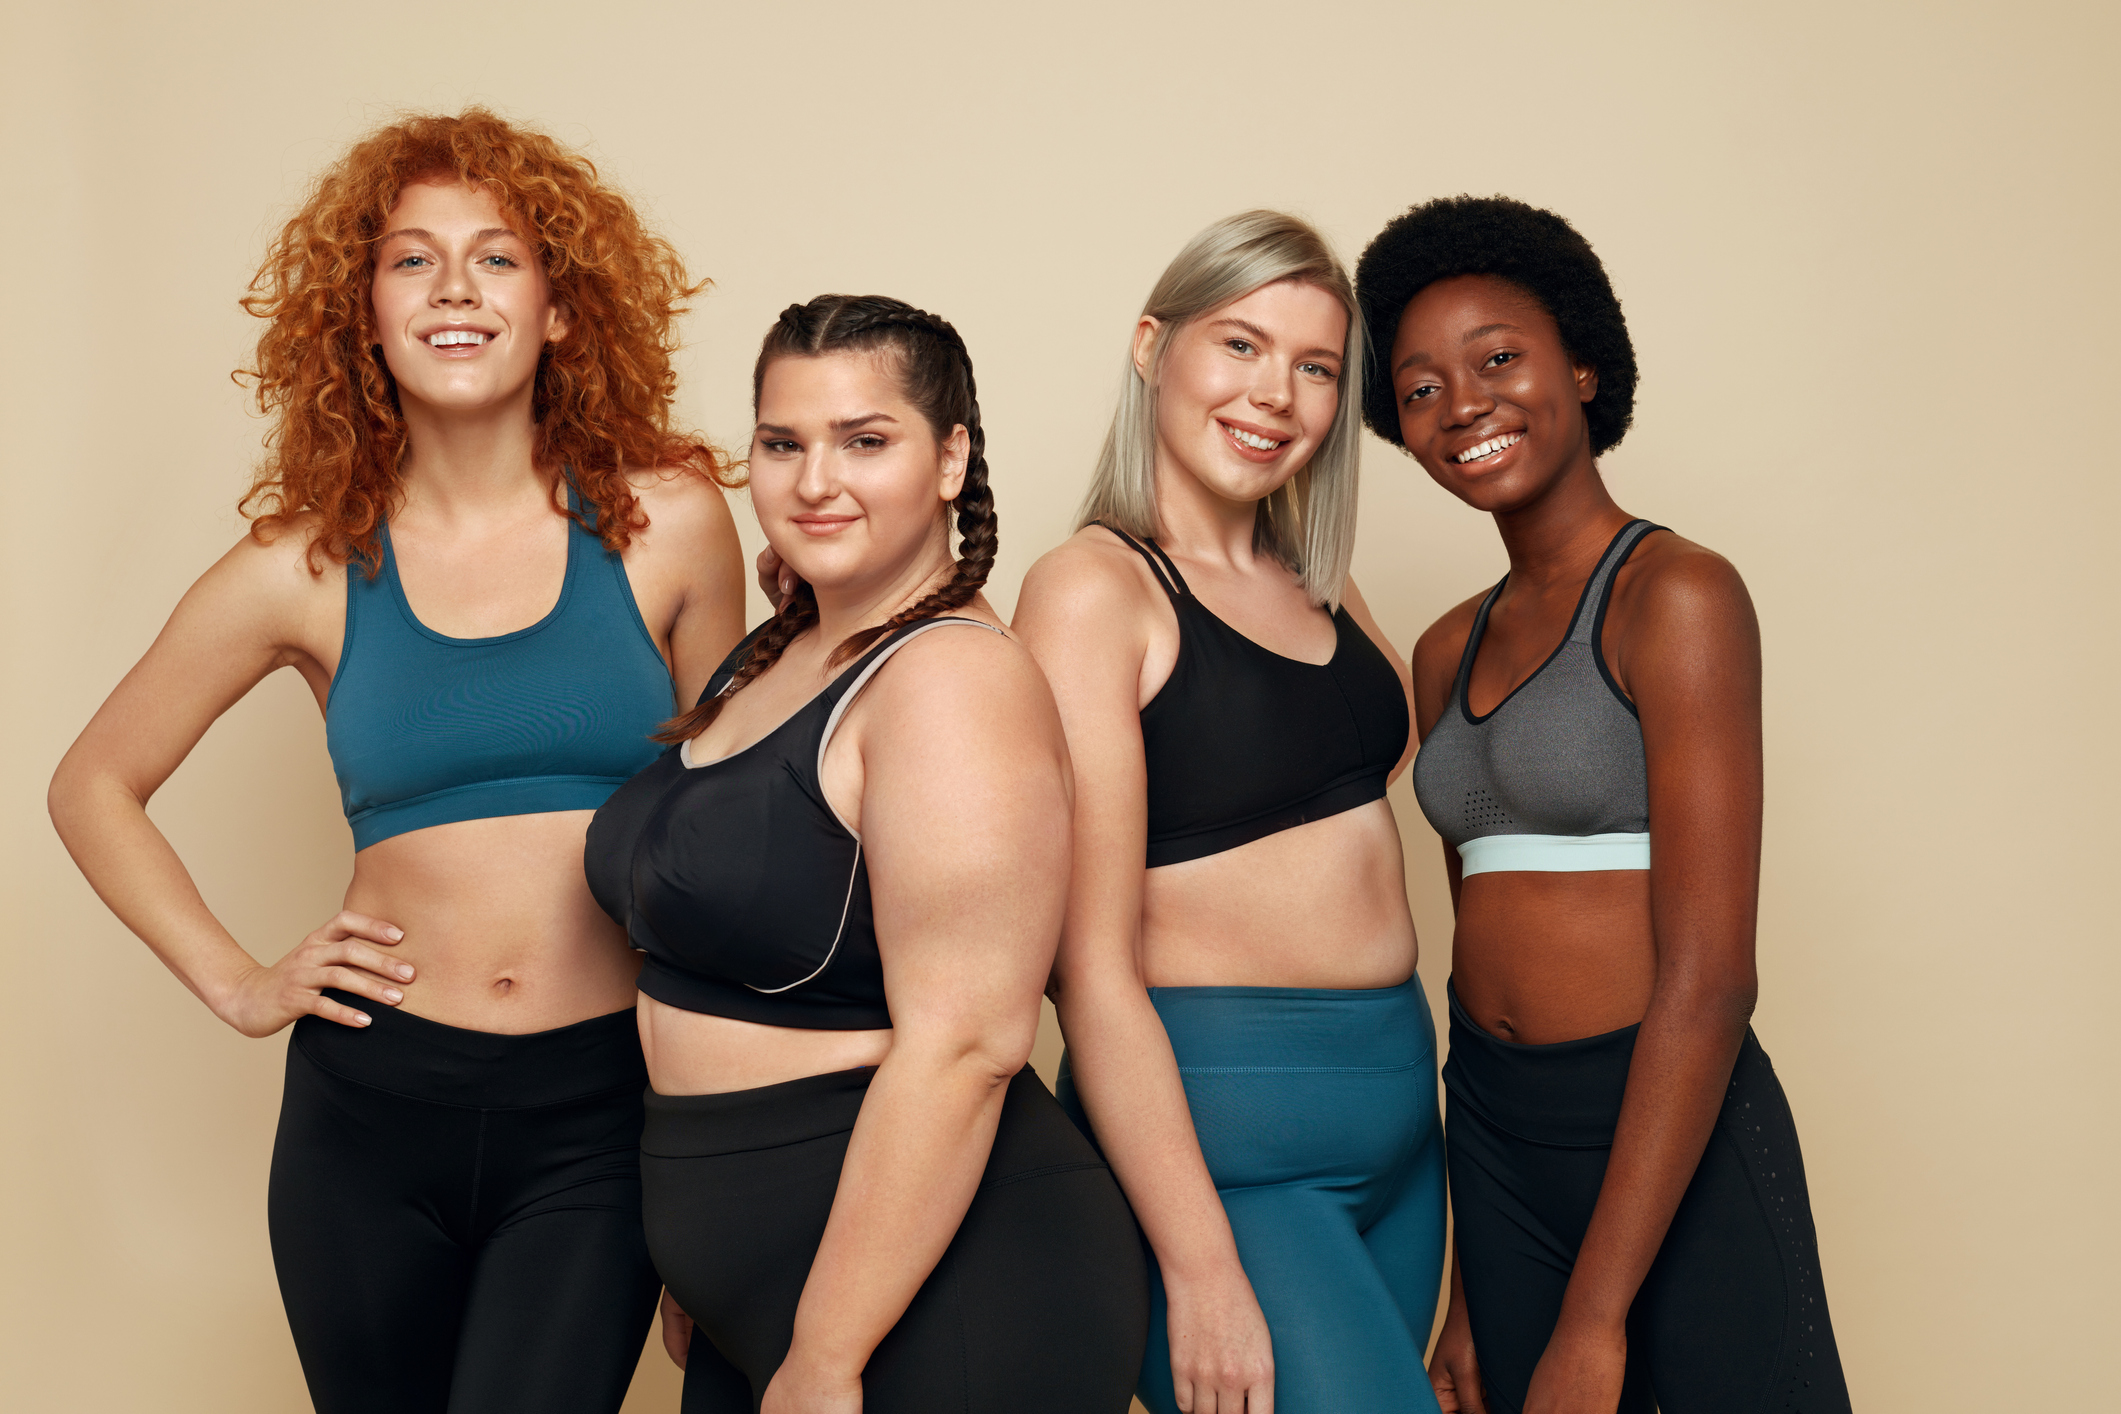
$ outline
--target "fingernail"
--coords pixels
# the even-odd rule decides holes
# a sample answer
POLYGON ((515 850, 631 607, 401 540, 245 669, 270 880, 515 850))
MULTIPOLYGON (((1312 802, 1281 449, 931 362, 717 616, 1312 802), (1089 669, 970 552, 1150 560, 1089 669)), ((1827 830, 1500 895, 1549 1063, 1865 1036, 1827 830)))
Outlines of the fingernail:
POLYGON ((385 993, 385 999, 394 1004, 402 1001, 403 993, 397 989, 391 988, 386 988, 385 993))
POLYGON ((357 1024, 361 1026, 366 1026, 371 1024, 371 1017, 365 1014, 356 1013, 357 1024))
POLYGON ((391 937, 393 941, 402 940, 404 935, 402 930, 394 926, 388 926, 385 931, 391 937))
POLYGON ((396 973, 401 979, 410 980, 414 974, 412 967, 408 965, 400 965, 394 969, 396 973))

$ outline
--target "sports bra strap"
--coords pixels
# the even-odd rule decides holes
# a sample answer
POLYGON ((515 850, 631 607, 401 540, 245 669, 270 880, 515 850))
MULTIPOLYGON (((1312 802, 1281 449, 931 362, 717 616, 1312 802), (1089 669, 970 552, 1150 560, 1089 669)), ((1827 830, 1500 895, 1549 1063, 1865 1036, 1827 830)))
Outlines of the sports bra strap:
POLYGON ((1173 599, 1190 596, 1190 590, 1175 564, 1154 540, 1139 541, 1124 531, 1106 522, 1100 520, 1091 522, 1115 535, 1146 560, 1159 583, 1173 599))
POLYGON ((1628 557, 1643 535, 1659 527, 1644 519, 1637 519, 1624 526, 1611 542, 1586 587, 1568 641, 1576 643, 1590 643, 1611 592, 1612 580, 1618 568, 1628 557))
MULTIPOLYGON (((961 624, 980 628, 1005 636, 1004 631, 978 620, 959 616, 941 616, 914 622, 871 650, 872 656, 857 670, 841 692, 828 715, 820 736, 815 762, 818 780, 822 781, 825 756, 844 715, 872 678, 898 651, 919 636, 935 628, 961 624)), ((860 834, 853 824, 842 820, 841 824, 859 841, 860 834)))
POLYGON ((1491 588, 1480 604, 1475 621, 1467 637, 1453 685, 1453 697, 1456 705, 1466 708, 1470 671, 1477 650, 1484 636, 1485 629, 1493 604, 1507 581, 1507 577, 1491 588))

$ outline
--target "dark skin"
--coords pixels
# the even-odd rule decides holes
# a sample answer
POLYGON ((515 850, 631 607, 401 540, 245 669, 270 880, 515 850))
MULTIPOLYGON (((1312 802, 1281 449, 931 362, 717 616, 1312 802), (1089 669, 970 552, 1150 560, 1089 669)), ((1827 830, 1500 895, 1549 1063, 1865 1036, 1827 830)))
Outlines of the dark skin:
MULTIPOLYGON (((1457 852, 1444 849, 1456 914, 1452 981, 1468 1014, 1495 1037, 1533 1045, 1582 1038, 1641 1023, 1608 1168, 1552 1334, 1532 1378, 1524 1414, 1612 1414, 1620 1397, 1627 1353, 1625 1319, 1710 1136, 1756 998, 1755 922, 1762 795, 1759 635, 1753 608, 1737 571, 1717 554, 1667 532, 1651 532, 1617 575, 1600 645, 1612 672, 1639 713, 1647 757, 1654 865, 1649 871, 1493 872, 1462 880, 1457 852)), ((1597 392, 1597 370, 1572 359, 1544 306, 1517 286, 1492 276, 1461 276, 1428 285, 1405 308, 1389 361, 1405 446, 1444 489, 1493 516, 1510 558, 1509 578, 1492 611, 1468 687, 1470 709, 1485 714, 1536 671, 1562 640, 1600 553, 1631 517, 1613 502, 1594 463, 1583 407, 1597 392), (1453 460, 1493 438, 1517 435, 1515 445, 1475 463, 1453 460)), ((1446 613, 1420 637, 1412 657, 1418 732, 1425 737, 1444 712, 1481 595, 1446 613)), ((1486 1411, 1461 1279, 1454 1258, 1451 1305, 1429 1369, 1444 1411, 1486 1411)))

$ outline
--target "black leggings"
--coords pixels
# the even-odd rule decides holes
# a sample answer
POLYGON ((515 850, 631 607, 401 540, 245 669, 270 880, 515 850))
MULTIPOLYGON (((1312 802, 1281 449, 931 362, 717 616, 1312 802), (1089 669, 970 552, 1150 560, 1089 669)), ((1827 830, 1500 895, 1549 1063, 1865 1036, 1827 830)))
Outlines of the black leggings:
MULTIPOLYGON (((1148 1331, 1146 1266, 1132 1215, 1108 1169, 1029 1068, 1011 1081, 983 1182, 948 1249, 864 1370, 864 1414, 1007 1410, 1014 1414, 1123 1414, 1131 1398, 1148 1331)), ((747 1414, 755 1408, 791 1343, 794 1315, 834 1199, 847 1145, 873 1071, 864 1067, 731 1094, 648 1097, 641 1166, 649 1247, 673 1296, 697 1324, 686 1371, 682 1414, 747 1414)))
MULTIPOLYGON (((1748 1028, 1714 1132, 1628 1318, 1628 1370, 1618 1414, 1834 1414, 1851 1408, 1824 1294, 1817 1243, 1794 1121, 1770 1061, 1748 1028)), ((1457 1250, 1478 1363, 1488 1401, 1505 1414, 1517 1414, 1551 1332, 1605 1173, 1637 1028, 1552 1045, 1526 1046, 1496 1039, 1468 1019, 1452 992, 1447 1092, 1447 1151, 1457 1250)))
POLYGON ((359 1031, 310 1017, 293 1028, 269 1190, 270 1233, 283 1298, 312 1399, 319 1414, 591 1414, 619 1410, 640 1355, 660 1287, 641 1233, 637 1155, 645 1074, 632 1010, 529 1036, 461 1030, 332 993, 375 1017, 359 1031))

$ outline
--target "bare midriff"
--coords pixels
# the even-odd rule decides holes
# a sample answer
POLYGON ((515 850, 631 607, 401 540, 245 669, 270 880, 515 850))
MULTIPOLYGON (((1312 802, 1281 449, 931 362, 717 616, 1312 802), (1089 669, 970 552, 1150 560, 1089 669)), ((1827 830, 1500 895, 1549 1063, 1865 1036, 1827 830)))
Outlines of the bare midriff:
POLYGON ((1254 986, 1354 990, 1397 986, 1412 976, 1419 952, 1406 897, 1402 848, 1391 806, 1380 800, 1216 854, 1148 870, 1143 891, 1141 950, 1144 977, 1149 986, 1254 986))
POLYGON ((1462 880, 1452 958, 1452 986, 1468 1015, 1493 1036, 1524 1044, 1547 1044, 1602 1034, 1641 1022, 1648 1008, 1657 962, 1650 920, 1648 870, 1564 872, 1503 871, 1477 874, 1462 880))
POLYGON ((399 1009, 446 1025, 500 1034, 528 1034, 632 1008, 641 958, 589 893, 581 862, 590 811, 567 811, 460 821, 396 835, 358 852, 344 907, 398 926, 405 937, 386 952, 417 969, 399 1009))
POLYGON ((880 1064, 890 1051, 894 1032, 888 1029, 850 1031, 780 1027, 684 1010, 643 995, 639 997, 640 1034, 652 1089, 664 1095, 718 1094, 756 1088, 808 1077, 880 1064))

